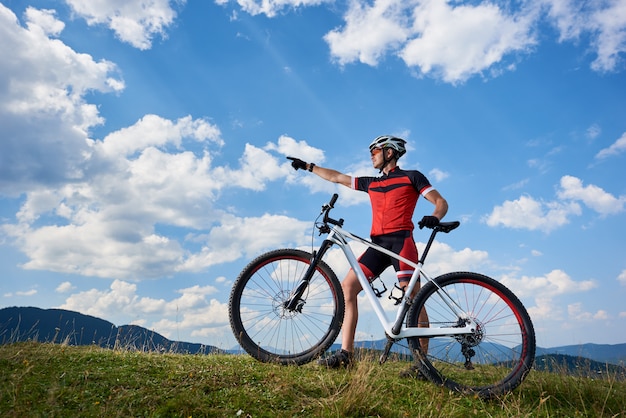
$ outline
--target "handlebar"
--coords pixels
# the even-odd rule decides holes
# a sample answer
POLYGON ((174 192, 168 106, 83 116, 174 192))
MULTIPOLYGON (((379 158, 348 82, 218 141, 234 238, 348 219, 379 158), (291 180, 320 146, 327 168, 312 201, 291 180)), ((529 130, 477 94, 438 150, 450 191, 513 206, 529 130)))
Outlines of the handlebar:
POLYGON ((344 221, 343 219, 336 220, 332 218, 330 218, 329 214, 330 210, 334 208, 334 204, 335 204, 338 198, 338 194, 336 193, 332 195, 331 199, 328 204, 324 204, 322 207, 322 213, 324 214, 323 223, 320 227, 320 233, 328 233, 329 231, 328 224, 336 225, 342 228, 344 221))

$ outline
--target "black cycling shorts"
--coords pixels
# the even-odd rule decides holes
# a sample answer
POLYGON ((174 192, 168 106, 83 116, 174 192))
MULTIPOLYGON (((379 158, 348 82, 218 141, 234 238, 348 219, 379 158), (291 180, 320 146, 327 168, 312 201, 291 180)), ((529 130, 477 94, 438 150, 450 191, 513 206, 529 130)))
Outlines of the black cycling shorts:
MULTIPOLYGON (((399 282, 408 282, 416 269, 399 260, 368 247, 366 251, 360 256, 358 260, 367 278, 371 281, 378 276, 388 267, 392 265, 394 267, 399 282)), ((411 231, 399 231, 393 233, 371 237, 372 242, 405 258, 416 263, 418 262, 418 253, 411 231)))

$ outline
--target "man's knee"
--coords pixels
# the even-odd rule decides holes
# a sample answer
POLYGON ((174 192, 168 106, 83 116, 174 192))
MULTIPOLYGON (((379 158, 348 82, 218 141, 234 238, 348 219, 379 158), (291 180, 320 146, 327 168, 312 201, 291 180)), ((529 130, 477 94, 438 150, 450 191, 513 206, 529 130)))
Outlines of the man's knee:
POLYGON ((343 292, 344 294, 344 298, 346 302, 357 297, 358 294, 362 289, 361 285, 357 278, 355 273, 351 270, 341 283, 343 292))

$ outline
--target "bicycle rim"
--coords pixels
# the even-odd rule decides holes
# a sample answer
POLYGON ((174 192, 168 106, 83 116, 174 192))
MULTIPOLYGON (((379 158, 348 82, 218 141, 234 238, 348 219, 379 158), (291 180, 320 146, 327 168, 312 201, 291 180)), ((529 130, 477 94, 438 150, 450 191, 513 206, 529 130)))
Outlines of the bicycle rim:
POLYGON ((333 271, 323 262, 319 263, 297 310, 289 311, 284 308, 284 303, 289 297, 291 292, 297 285, 310 264, 311 255, 305 251, 284 249, 272 251, 257 258, 244 269, 235 283, 231 294, 229 308, 231 326, 236 337, 243 349, 256 359, 265 362, 276 362, 284 364, 304 364, 321 355, 335 340, 339 332, 344 312, 344 300, 340 285, 333 271))
POLYGON ((417 358, 420 369, 430 380, 456 391, 476 394, 487 399, 511 391, 522 382, 532 367, 535 353, 535 338, 533 326, 527 311, 517 297, 502 284, 488 277, 474 273, 451 273, 436 278, 437 287, 434 283, 427 283, 417 296, 407 319, 408 326, 443 327, 461 326, 462 320, 448 305, 452 299, 455 307, 471 317, 478 326, 472 334, 427 338, 428 344, 420 344, 418 338, 409 338, 409 343, 417 358), (420 323, 418 313, 426 309, 428 318, 427 323, 420 323))

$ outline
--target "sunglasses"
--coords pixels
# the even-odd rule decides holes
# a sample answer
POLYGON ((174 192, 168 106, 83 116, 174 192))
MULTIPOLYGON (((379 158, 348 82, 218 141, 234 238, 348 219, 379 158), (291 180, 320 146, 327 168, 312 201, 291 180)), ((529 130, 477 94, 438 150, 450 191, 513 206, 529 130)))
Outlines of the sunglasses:
POLYGON ((371 150, 370 153, 372 156, 376 155, 381 152, 382 152, 382 148, 375 148, 371 150))

